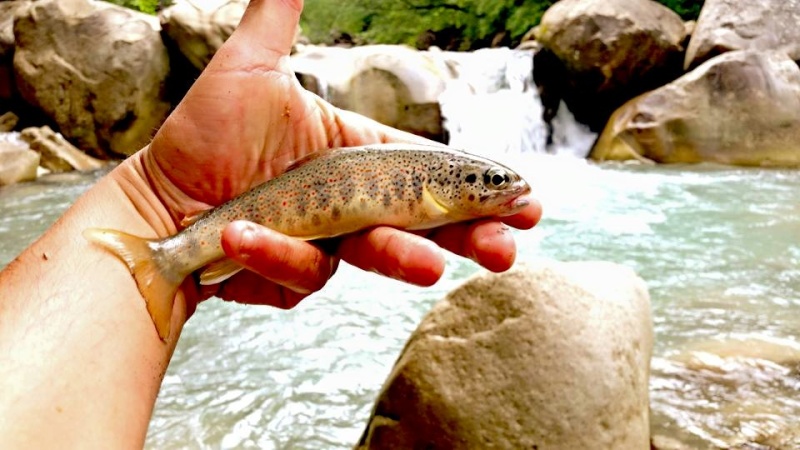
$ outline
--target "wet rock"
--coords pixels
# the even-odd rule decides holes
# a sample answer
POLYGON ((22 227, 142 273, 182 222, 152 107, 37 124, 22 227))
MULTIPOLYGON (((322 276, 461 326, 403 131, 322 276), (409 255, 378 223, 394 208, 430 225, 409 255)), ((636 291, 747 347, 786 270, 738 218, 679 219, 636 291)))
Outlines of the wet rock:
POLYGON ((536 32, 537 40, 557 57, 555 64, 564 66, 541 69, 566 73, 564 100, 577 119, 591 127, 593 131, 599 131, 613 111, 629 99, 679 76, 683 57, 684 24, 678 15, 664 6, 652 0, 560 0, 547 10, 536 32))
POLYGON ((444 139, 444 131, 438 97, 445 87, 445 78, 448 74, 442 72, 434 61, 423 53, 403 46, 375 45, 348 49, 307 46, 292 56, 292 66, 297 73, 314 76, 324 87, 320 87, 326 94, 326 99, 338 107, 359 113, 387 125, 440 141, 444 139))
POLYGON ((670 84, 631 100, 614 113, 591 153, 594 160, 611 160, 646 159, 662 163, 687 163, 708 162, 752 166, 800 166, 800 68, 783 52, 736 51, 717 56, 670 84))
POLYGON ((800 21, 800 0, 763 0, 754 2, 733 0, 706 0, 703 6, 685 56, 685 68, 695 67, 713 57, 728 51, 741 50, 782 51, 794 60, 800 60, 800 29, 797 25, 800 21))
POLYGON ((57 124, 61 132, 79 147, 96 155, 105 156, 109 153, 130 155, 144 146, 167 115, 170 105, 163 98, 163 86, 170 68, 167 52, 161 40, 157 20, 153 17, 100 1, 80 0, 40 0, 32 3, 25 13, 17 16, 14 27, 17 45, 14 60, 17 85, 23 98, 40 109, 57 124))
POLYGON ((0 1, 0 107, 5 108, 10 108, 15 92, 14 86, 13 63, 13 57, 15 46, 15 41, 13 29, 14 17, 18 10, 28 7, 30 2, 26 1, 0 1))
POLYGON ((12 112, 6 112, 0 116, 0 133, 12 131, 16 126, 19 121, 19 117, 12 112))
POLYGON ((159 19, 167 37, 174 42, 177 47, 193 66, 199 70, 204 69, 216 52, 229 37, 237 26, 247 6, 247 0, 219 0, 209 1, 177 0, 175 4, 159 12, 159 19))
POLYGON ((37 169, 39 165, 40 155, 26 147, 10 143, 0 142, 0 186, 13 184, 19 182, 35 180, 37 175, 37 169))
POLYGON ((649 299, 645 283, 630 270, 616 264, 600 262, 542 262, 528 266, 519 266, 503 274, 482 274, 467 281, 434 307, 411 336, 383 388, 358 448, 363 449, 452 449, 485 448, 553 450, 558 449, 650 449, 648 389, 649 365, 653 341, 649 299))
POLYGON ((37 128, 33 127, 22 130, 21 135, 22 140, 28 143, 31 149, 41 154, 40 165, 54 173, 65 172, 74 170, 85 171, 98 169, 104 165, 103 161, 93 158, 72 145, 62 136, 46 126, 37 128))

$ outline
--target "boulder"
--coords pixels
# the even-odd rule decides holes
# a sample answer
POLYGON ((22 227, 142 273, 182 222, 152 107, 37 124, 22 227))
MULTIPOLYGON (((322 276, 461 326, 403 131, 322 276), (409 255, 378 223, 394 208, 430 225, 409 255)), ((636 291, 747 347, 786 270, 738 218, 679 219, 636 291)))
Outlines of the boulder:
POLYGON ((591 153, 591 158, 601 161, 610 160, 646 159, 661 163, 690 163, 707 162, 751 166, 800 166, 800 69, 784 52, 734 51, 715 57, 672 83, 629 101, 614 113, 591 153))
POLYGON ((800 60, 800 29, 797 25, 800 21, 800 0, 770 0, 750 1, 728 0, 706 0, 703 6, 686 52, 684 65, 687 69, 695 67, 713 57, 728 51, 741 50, 780 51, 785 53, 794 61, 800 60))
POLYGON ((153 17, 104 2, 91 0, 41 0, 32 3, 25 13, 17 15, 14 26, 17 44, 14 59, 17 85, 23 98, 43 111, 56 123, 62 133, 79 147, 96 155, 107 156, 109 152, 122 155, 130 155, 146 144, 167 115, 170 105, 163 98, 163 88, 169 69, 168 53, 161 40, 158 21, 153 17))
POLYGON ((408 341, 381 392, 358 449, 472 449, 476 448, 562 450, 585 449, 650 449, 648 389, 649 365, 653 342, 649 297, 645 283, 628 268, 606 262, 542 262, 529 266, 520 266, 501 274, 479 274, 450 293, 429 312, 408 341))
POLYGON ((444 140, 444 130, 438 97, 444 90, 448 74, 442 71, 435 61, 424 53, 404 46, 386 45, 373 45, 347 49, 306 46, 292 56, 292 66, 297 73, 311 75, 324 85, 327 100, 341 108, 356 112, 393 127, 440 141, 444 140))
POLYGON ((536 37, 543 47, 555 55, 554 63, 564 67, 542 68, 543 71, 565 72, 564 86, 560 90, 566 103, 577 119, 596 131, 601 129, 612 112, 630 98, 670 81, 680 75, 683 56, 684 24, 678 15, 664 6, 652 0, 560 0, 546 11, 536 31, 536 37))
POLYGON ((178 0, 171 6, 159 12, 159 19, 166 35, 197 70, 203 70, 216 52, 229 37, 237 26, 247 6, 247 0, 214 0, 210 1, 192 0, 178 0))
POLYGON ((40 160, 40 155, 26 147, 10 143, 0 141, 0 186, 12 184, 19 182, 36 180, 37 170, 40 160))
POLYGON ((21 139, 27 143, 31 149, 41 154, 40 165, 53 173, 66 172, 74 170, 85 171, 98 169, 104 166, 104 161, 93 158, 72 145, 60 135, 47 126, 41 127, 30 127, 21 131, 21 139))
POLYGON ((13 57, 15 46, 15 39, 13 29, 14 18, 17 11, 28 7, 30 2, 22 0, 17 1, 0 1, 0 108, 5 109, 10 108, 14 95, 13 57))

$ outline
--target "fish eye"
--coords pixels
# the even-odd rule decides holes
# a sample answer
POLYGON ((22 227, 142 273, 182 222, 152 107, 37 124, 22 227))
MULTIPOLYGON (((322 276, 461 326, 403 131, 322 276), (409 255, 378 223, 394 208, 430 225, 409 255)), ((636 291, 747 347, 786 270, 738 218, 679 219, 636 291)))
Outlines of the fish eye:
POLYGON ((493 189, 501 189, 506 187, 510 183, 510 178, 507 172, 501 168, 493 168, 486 171, 484 175, 484 183, 488 188, 493 189))

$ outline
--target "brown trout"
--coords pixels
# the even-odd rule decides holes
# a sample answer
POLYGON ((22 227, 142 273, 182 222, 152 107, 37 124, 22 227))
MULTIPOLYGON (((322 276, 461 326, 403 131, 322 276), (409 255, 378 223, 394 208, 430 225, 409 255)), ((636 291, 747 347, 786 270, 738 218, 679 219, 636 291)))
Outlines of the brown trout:
POLYGON ((284 173, 201 215, 177 234, 160 240, 145 239, 113 230, 92 228, 84 231, 85 238, 107 249, 127 264, 147 305, 147 309, 162 340, 168 337, 174 298, 182 281, 197 269, 204 268, 199 277, 201 285, 219 283, 243 268, 226 258, 221 245, 221 234, 226 225, 235 220, 249 220, 287 235, 306 240, 335 237, 367 228, 382 225, 409 230, 427 229, 450 223, 485 217, 498 217, 514 214, 529 203, 524 197, 531 188, 516 172, 495 162, 445 147, 410 144, 382 144, 377 145, 326 150, 307 156, 294 164, 284 173))

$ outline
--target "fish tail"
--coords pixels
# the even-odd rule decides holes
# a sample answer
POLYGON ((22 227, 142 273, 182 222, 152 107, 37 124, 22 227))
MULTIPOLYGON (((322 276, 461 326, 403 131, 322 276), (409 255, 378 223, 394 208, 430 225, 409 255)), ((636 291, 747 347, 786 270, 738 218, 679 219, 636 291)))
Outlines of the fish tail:
POLYGON ((91 228, 84 230, 83 235, 86 239, 108 250, 126 263, 137 284, 139 290, 145 300, 147 309, 157 330, 159 336, 163 341, 169 335, 174 299, 183 278, 158 262, 164 258, 157 258, 157 248, 153 245, 156 241, 135 236, 114 230, 91 228))

